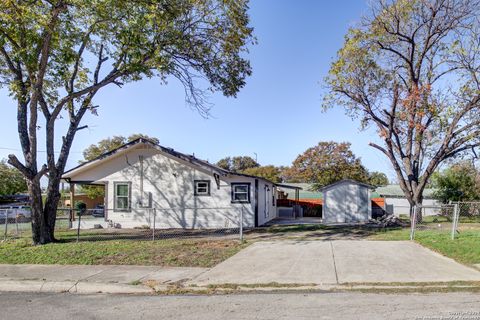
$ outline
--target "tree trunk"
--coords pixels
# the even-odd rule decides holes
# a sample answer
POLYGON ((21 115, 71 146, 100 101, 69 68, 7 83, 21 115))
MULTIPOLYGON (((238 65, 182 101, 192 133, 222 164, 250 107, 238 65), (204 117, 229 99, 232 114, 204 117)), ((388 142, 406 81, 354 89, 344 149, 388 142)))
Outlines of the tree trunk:
POLYGON ((415 209, 416 219, 416 223, 420 223, 423 221, 423 217, 422 212, 423 212, 422 207, 423 199, 421 198, 416 198, 418 199, 413 199, 413 203, 410 204, 411 208, 410 209, 410 218, 412 222, 414 215, 414 207, 415 209))
POLYGON ((30 202, 32 219, 32 225, 31 223, 32 231, 32 237, 33 243, 37 245, 42 243, 42 227, 43 207, 42 194, 40 185, 40 181, 27 181, 28 190, 30 198, 30 202))
POLYGON ((39 181, 29 181, 27 182, 29 194, 31 199, 30 201, 32 217, 32 239, 34 244, 37 245, 50 243, 56 241, 54 234, 56 218, 56 213, 60 196, 59 188, 60 184, 60 180, 56 178, 54 179, 50 179, 47 191, 46 199, 44 204, 41 187, 39 181))
POLYGON ((55 226, 57 213, 58 204, 61 197, 60 190, 59 192, 60 184, 60 180, 57 176, 49 179, 49 183, 47 189, 47 197, 45 203, 44 210, 45 226, 45 230, 49 236, 49 242, 55 242, 56 240, 54 237, 55 226))

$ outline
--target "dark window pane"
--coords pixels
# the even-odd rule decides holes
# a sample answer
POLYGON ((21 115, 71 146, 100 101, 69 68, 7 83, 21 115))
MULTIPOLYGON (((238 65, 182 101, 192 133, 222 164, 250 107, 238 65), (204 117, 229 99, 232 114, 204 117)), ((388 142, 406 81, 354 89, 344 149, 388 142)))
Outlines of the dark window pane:
POLYGON ((126 184, 117 185, 117 196, 128 196, 128 185, 126 184))
POLYGON ((248 186, 246 185, 239 185, 235 186, 235 192, 240 192, 247 193, 248 191, 248 186))

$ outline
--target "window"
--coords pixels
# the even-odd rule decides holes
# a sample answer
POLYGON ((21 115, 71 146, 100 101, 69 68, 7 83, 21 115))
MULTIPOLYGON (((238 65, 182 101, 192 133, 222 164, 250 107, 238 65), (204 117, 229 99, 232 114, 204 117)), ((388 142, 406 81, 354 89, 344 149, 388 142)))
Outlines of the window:
POLYGON ((194 183, 194 195, 197 196, 210 196, 210 181, 208 180, 195 180, 194 183))
POLYGON ((235 203, 249 203, 250 201, 250 183, 233 183, 231 184, 232 190, 232 202, 235 203))
POLYGON ((131 199, 131 183, 129 182, 115 182, 114 185, 114 210, 117 211, 130 211, 131 207, 130 206, 131 202, 130 197, 131 199))

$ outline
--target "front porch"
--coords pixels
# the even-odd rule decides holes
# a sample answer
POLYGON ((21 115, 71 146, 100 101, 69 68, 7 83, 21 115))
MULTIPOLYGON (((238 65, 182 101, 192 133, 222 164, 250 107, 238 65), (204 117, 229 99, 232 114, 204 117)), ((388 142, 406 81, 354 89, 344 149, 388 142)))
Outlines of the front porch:
POLYGON ((98 182, 65 180, 69 186, 67 193, 62 184, 62 194, 61 209, 69 211, 71 229, 92 229, 105 228, 109 227, 108 212, 108 207, 106 202, 107 188, 108 184, 105 182, 98 182))

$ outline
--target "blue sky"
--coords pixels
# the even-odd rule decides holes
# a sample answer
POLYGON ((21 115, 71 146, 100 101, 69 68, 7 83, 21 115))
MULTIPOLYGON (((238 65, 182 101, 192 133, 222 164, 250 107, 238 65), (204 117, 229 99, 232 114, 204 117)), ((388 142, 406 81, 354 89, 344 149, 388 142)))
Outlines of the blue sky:
MULTIPOLYGON (((214 105, 211 119, 205 119, 185 105, 183 88, 173 80, 163 87, 156 78, 126 85, 121 89, 115 87, 109 88, 98 94, 94 104, 100 105, 98 117, 89 114, 82 122, 90 127, 78 133, 73 146, 68 168, 77 164, 82 157, 81 151, 89 145, 109 136, 142 133, 158 137, 162 145, 168 146, 185 153, 194 153, 198 157, 214 162, 225 156, 244 155, 257 156, 260 164, 290 165, 297 155, 320 141, 350 141, 355 155, 360 156, 367 169, 386 172, 389 177, 393 177, 393 172, 387 159, 377 151, 368 146, 368 142, 378 140, 374 131, 359 131, 359 122, 349 118, 340 107, 334 107, 326 112, 322 112, 321 103, 324 91, 322 82, 349 26, 353 26, 368 9, 367 0, 301 0, 257 0, 250 3, 251 24, 255 29, 258 45, 251 47, 249 56, 253 69, 253 75, 247 79, 247 84, 234 100, 215 93, 210 100, 214 105)), ((0 94, 0 104, 3 108, 0 119, 0 158, 6 158, 9 153, 20 154, 16 125, 15 104, 4 89, 0 94)), ((44 150, 44 144, 40 144, 39 150, 44 150)), ((57 135, 62 134, 60 125, 57 135)))

